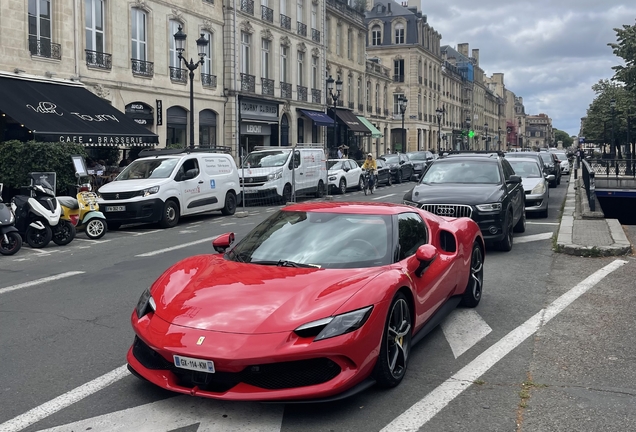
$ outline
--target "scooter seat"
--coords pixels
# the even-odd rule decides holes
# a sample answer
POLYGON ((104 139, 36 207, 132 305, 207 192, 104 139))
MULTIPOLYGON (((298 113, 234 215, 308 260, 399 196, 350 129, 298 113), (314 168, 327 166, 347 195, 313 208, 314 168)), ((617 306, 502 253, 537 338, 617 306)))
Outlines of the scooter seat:
POLYGON ((79 204, 76 198, 75 198, 68 196, 59 196, 61 197, 57 197, 57 199, 61 206, 63 206, 73 210, 79 209, 79 204))

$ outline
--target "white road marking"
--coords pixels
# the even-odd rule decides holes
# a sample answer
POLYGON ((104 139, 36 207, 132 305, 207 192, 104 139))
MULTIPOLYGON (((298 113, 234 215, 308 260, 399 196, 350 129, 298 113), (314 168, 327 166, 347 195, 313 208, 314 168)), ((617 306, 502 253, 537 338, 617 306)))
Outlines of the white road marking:
POLYGON ((97 240, 89 239, 77 238, 77 236, 74 240, 74 241, 78 241, 94 243, 104 243, 109 242, 113 239, 103 239, 97 240))
POLYGON ((553 233, 540 233, 542 234, 529 235, 525 236, 517 237, 514 238, 514 242, 515 244, 520 243, 525 243, 530 242, 550 239, 553 237, 553 233))
POLYGON ((44 255, 50 255, 48 254, 59 252, 58 250, 53 249, 43 250, 39 248, 33 248, 27 247, 29 248, 22 248, 22 250, 29 251, 39 254, 44 255))
POLYGON ((456 309, 441 323, 441 328, 453 352, 456 359, 468 350, 492 331, 492 329, 474 309, 456 309))
POLYGON ((560 223, 552 222, 538 222, 528 221, 525 223, 535 225, 553 225, 558 226, 559 224, 560 223))
POLYGON ((185 234, 194 233, 198 232, 195 230, 182 230, 178 232, 181 234, 185 234))
POLYGON ((42 284, 53 281, 85 273, 84 271, 71 271, 52 276, 39 279, 7 287, 3 288, 0 288, 0 295, 8 292, 25 288, 36 285, 42 284))
POLYGON ((127 432, 131 431, 146 432, 157 432, 172 431, 190 426, 198 425, 197 431, 205 432, 226 432, 230 431, 251 432, 280 432, 282 424, 284 405, 269 405, 254 403, 247 403, 207 400, 203 398, 195 398, 188 396, 177 396, 152 403, 48 429, 40 432, 61 432, 76 431, 107 432, 127 432))
POLYGON ((172 251, 203 243, 212 241, 219 236, 210 237, 191 242, 182 244, 175 246, 167 248, 157 250, 141 254, 135 255, 137 257, 148 257, 158 255, 163 253, 172 251))
POLYGON ((381 196, 376 197, 371 199, 372 200, 378 200, 387 198, 393 196, 397 195, 395 193, 393 194, 389 194, 381 196))
POLYGON ((154 233, 161 232, 164 230, 150 230, 152 231, 148 231, 136 233, 135 232, 134 236, 139 236, 154 233))
POLYGON ((77 402, 108 386, 130 374, 127 369, 126 364, 120 367, 53 399, 18 416, 4 423, 0 424, 0 432, 17 432, 77 402))
POLYGON ((220 224, 221 226, 225 226, 234 225, 237 223, 235 222, 230 222, 228 223, 220 224))
POLYGON ((546 325, 549 321, 611 273, 629 262, 622 260, 615 260, 591 275, 558 298, 544 309, 540 311, 482 353, 451 377, 420 400, 382 429, 381 432, 414 432, 418 430, 465 390, 477 379, 533 334, 541 327, 546 325))

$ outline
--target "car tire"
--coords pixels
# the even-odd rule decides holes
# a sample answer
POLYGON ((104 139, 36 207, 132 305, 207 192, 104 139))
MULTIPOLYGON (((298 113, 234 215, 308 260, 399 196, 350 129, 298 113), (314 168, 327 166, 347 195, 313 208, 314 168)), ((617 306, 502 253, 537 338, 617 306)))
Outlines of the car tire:
POLYGON ((393 182, 392 181, 392 177, 389 172, 387 183, 387 186, 392 186, 393 182))
POLYGON ((394 297, 389 308, 383 333, 380 350, 373 372, 373 377, 379 386, 385 388, 391 388, 399 385, 405 375, 411 346, 412 328, 412 320, 411 313, 408 301, 406 297, 403 293, 399 292, 394 297))
POLYGON ((525 209, 523 209, 522 216, 514 227, 513 231, 516 233, 524 233, 526 230, 526 214, 525 209))
POLYGON ((401 170, 397 170, 396 175, 396 182, 397 184, 401 184, 403 181, 402 175, 402 171, 401 170))
POLYGON ((291 186, 288 182, 284 187, 283 191, 282 200, 283 204, 288 204, 286 203, 291 202, 292 196, 292 188, 291 186))
POLYGON ((72 223, 64 219, 59 221, 57 225, 52 229, 53 233, 52 239, 55 244, 59 246, 64 246, 72 242, 76 235, 76 228, 72 223))
POLYGON ((178 224, 179 220, 179 209, 176 203, 171 200, 169 200, 164 203, 162 214, 159 223, 162 228, 173 228, 178 224))
POLYGON ((316 198, 320 198, 324 197, 325 193, 325 186, 323 181, 321 179, 318 184, 316 194, 315 193, 316 198))
POLYGON ((361 176, 360 176, 358 184, 358 189, 359 191, 363 191, 365 189, 365 185, 364 178, 361 176))
POLYGON ((347 189, 346 180, 343 178, 342 177, 339 183, 339 190, 340 194, 346 194, 347 189))
POLYGON ((506 226, 503 239, 497 243, 497 248, 502 251, 506 251, 507 252, 512 250, 513 240, 513 217, 511 212, 508 212, 506 220, 506 226))
POLYGON ((53 235, 50 226, 46 225, 45 224, 45 228, 41 230, 33 227, 28 227, 25 234, 25 239, 31 248, 43 248, 49 244, 51 240, 53 235))
POLYGON ((225 205, 221 211, 222 215, 227 216, 234 215, 236 211, 237 205, 237 201, 236 196, 232 191, 228 191, 225 198, 225 205))
POLYGON ((460 303, 462 307, 475 308, 479 303, 482 295, 483 283, 483 251, 478 242, 474 242, 472 250, 468 282, 460 303))
POLYGON ((103 237, 107 230, 107 225, 104 220, 99 218, 94 218, 96 219, 92 219, 86 224, 85 231, 88 238, 93 240, 97 240, 103 237))
POLYGON ((560 175, 557 179, 557 183, 555 184, 560 185, 561 181, 561 177, 560 175))
POLYGON ((0 254, 6 256, 13 255, 21 249, 22 245, 22 239, 20 235, 16 232, 10 232, 6 234, 9 242, 4 242, 3 238, 0 238, 0 254))

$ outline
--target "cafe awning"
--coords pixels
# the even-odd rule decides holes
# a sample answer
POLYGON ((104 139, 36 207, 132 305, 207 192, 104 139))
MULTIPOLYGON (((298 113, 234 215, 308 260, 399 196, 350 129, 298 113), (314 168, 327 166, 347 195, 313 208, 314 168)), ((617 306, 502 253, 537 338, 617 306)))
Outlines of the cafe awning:
POLYGON ((21 124, 32 133, 34 140, 46 142, 73 142, 91 146, 149 146, 158 144, 158 136, 137 123, 107 102, 85 88, 81 83, 32 77, 12 76, 0 73, 0 110, 15 121, 21 124))
POLYGON ((324 113, 322 112, 310 110, 302 110, 301 108, 300 112, 307 117, 313 121, 315 125, 320 126, 333 126, 334 120, 324 113))
POLYGON ((379 138, 383 137, 383 135, 369 120, 362 116, 357 116, 357 117, 371 132, 372 139, 373 138, 379 138))
POLYGON ((336 114, 341 121, 353 132, 368 135, 372 133, 352 112, 345 110, 337 110, 336 114))

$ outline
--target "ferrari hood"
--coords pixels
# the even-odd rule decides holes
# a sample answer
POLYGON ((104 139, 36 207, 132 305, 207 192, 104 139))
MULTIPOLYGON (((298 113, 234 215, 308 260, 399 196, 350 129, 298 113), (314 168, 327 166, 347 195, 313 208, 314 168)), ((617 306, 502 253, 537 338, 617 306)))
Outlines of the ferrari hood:
POLYGON ((220 255, 202 255, 189 258, 178 263, 163 274, 152 287, 151 294, 156 303, 156 315, 173 324, 197 329, 232 333, 257 334, 290 331, 305 323, 330 316, 357 291, 383 271, 379 268, 334 270, 282 267, 242 263, 226 260, 220 255))

